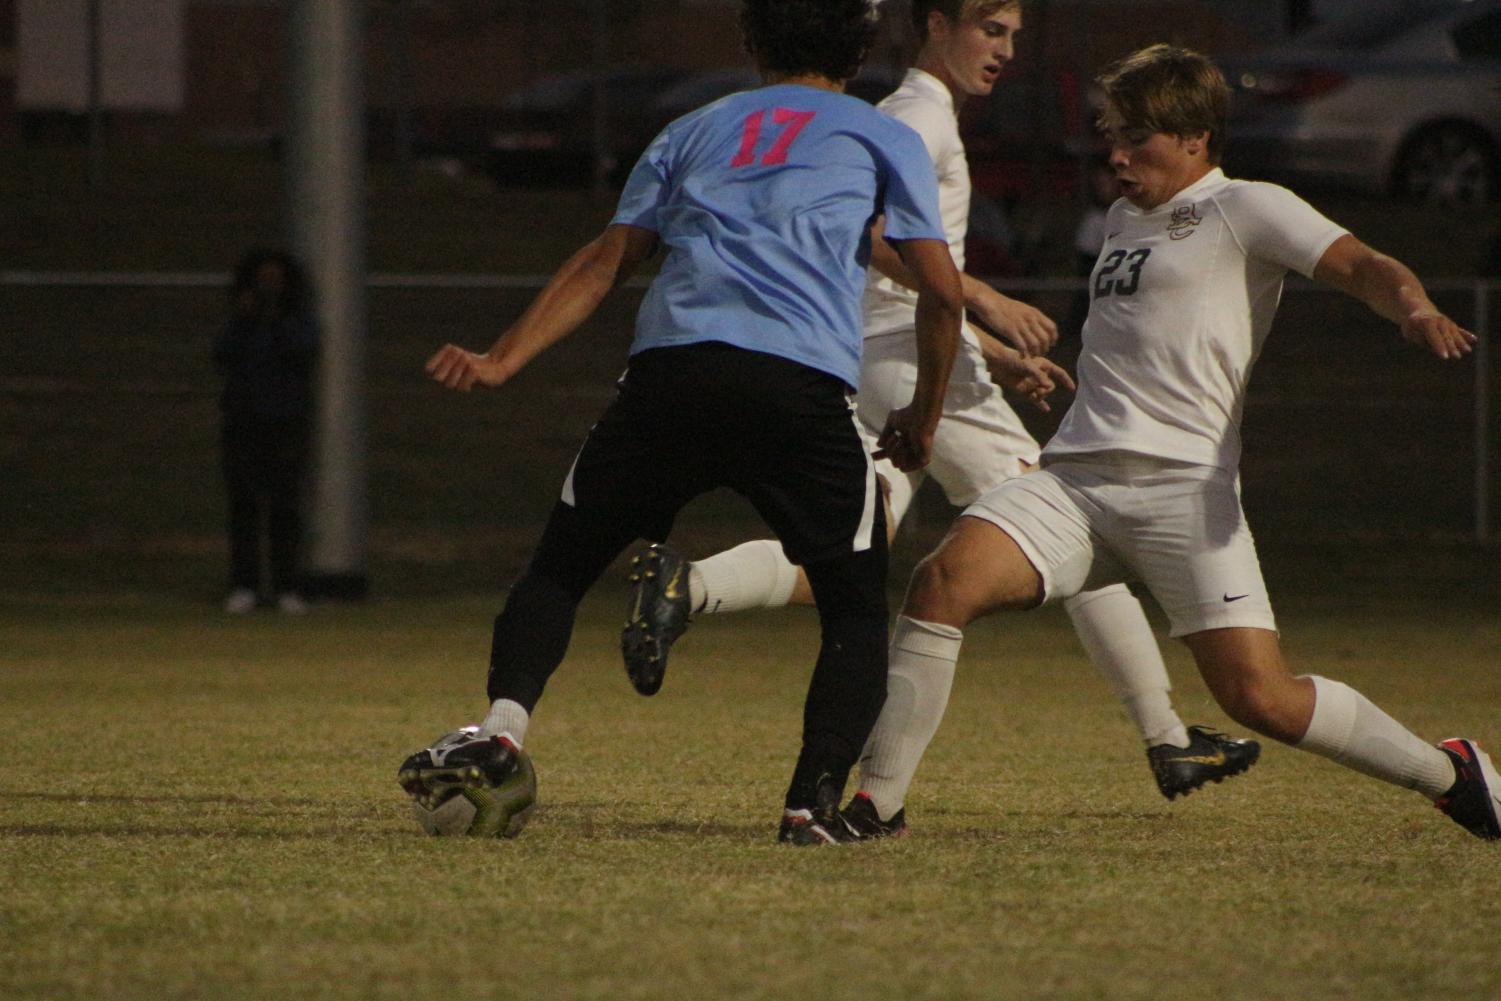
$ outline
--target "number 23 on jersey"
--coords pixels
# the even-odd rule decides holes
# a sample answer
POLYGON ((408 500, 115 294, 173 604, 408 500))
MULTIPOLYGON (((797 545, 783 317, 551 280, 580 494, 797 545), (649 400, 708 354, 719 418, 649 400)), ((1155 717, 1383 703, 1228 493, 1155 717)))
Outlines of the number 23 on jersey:
POLYGON ((1135 294, 1139 287, 1142 268, 1151 253, 1151 248, 1133 250, 1119 249, 1111 251, 1104 260, 1095 277, 1093 292, 1096 299, 1112 295, 1130 296, 1135 294))

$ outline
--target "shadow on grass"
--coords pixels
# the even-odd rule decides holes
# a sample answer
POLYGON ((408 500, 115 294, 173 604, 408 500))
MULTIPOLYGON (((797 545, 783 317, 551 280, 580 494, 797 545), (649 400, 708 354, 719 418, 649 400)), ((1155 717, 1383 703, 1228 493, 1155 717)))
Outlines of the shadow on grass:
POLYGON ((71 823, 24 823, 0 824, 0 836, 67 837, 105 836, 116 837, 172 837, 288 841, 346 836, 357 832, 360 836, 395 837, 397 832, 370 828, 371 822, 390 819, 390 804, 375 804, 358 814, 330 812, 330 801, 313 797, 247 797, 229 794, 94 794, 0 791, 0 804, 25 801, 86 807, 138 808, 146 816, 160 817, 162 823, 143 822, 129 817, 119 822, 71 823), (206 818, 196 823, 182 824, 173 807, 226 807, 226 815, 206 818), (296 828, 252 827, 252 823, 284 823, 295 820, 296 828))
POLYGON ((84 793, 14 792, 0 790, 0 800, 39 800, 49 802, 86 804, 91 803, 146 804, 155 803, 216 804, 262 808, 269 806, 325 806, 326 801, 311 797, 258 797, 250 798, 228 794, 164 795, 137 795, 84 793))
MULTIPOLYGON (((270 829, 249 830, 196 826, 170 826, 116 825, 71 826, 56 824, 0 824, 0 837, 31 837, 72 838, 98 836, 107 837, 237 840, 291 842, 347 837, 353 831, 349 826, 329 825, 302 827, 295 831, 270 829)), ((362 830, 358 832, 362 840, 375 839, 395 841, 406 841, 418 836, 413 832, 362 830)))

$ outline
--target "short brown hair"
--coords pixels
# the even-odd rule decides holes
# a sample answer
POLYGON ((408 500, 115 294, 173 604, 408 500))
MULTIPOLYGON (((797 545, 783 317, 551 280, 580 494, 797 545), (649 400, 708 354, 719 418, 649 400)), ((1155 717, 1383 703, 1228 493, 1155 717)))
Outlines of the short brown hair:
POLYGON ((1208 131, 1208 157, 1210 164, 1218 165, 1224 152, 1231 93, 1223 74, 1207 57, 1190 49, 1157 43, 1127 55, 1106 68, 1096 79, 1109 103, 1126 126, 1183 137, 1208 131))
POLYGON ((920 40, 925 41, 928 33, 928 14, 933 11, 938 11, 955 23, 970 17, 984 16, 1003 10, 1021 10, 1022 0, 912 0, 911 11, 913 25, 920 40))

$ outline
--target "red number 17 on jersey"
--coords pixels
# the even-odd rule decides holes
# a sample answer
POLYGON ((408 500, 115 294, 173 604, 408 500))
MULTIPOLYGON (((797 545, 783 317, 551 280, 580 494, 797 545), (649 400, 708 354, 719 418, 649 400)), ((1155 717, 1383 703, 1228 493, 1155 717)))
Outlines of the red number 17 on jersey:
MULTIPOLYGON (((776 108, 772 112, 773 124, 784 127, 770 148, 760 160, 762 166, 780 165, 786 161, 789 148, 800 132, 815 116, 816 112, 776 108)), ((760 137, 766 114, 765 110, 759 110, 748 115, 745 120, 741 144, 738 153, 731 162, 730 167, 745 167, 755 162, 755 151, 760 137)))

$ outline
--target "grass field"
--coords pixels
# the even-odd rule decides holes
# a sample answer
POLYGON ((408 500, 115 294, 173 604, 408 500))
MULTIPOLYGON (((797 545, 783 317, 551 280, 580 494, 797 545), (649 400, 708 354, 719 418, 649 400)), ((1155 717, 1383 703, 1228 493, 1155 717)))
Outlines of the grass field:
MULTIPOLYGON (((1501 999, 1501 856, 1407 794, 1298 753, 1271 747, 1250 775, 1170 806, 1157 795, 1132 729, 1054 611, 979 623, 969 634, 952 710, 912 794, 913 839, 802 853, 772 843, 816 634, 812 616, 798 612, 702 621, 680 646, 664 693, 648 702, 630 692, 614 652, 622 595, 603 584, 586 603, 569 660, 550 688, 528 740, 540 770, 542 810, 516 842, 437 842, 418 836, 393 777, 404 753, 480 713, 489 621, 624 359, 634 299, 623 297, 498 394, 444 395, 421 378, 421 359, 446 339, 480 347, 525 301, 518 292, 381 290, 370 298, 371 603, 318 609, 305 620, 219 616, 225 561, 209 341, 225 314, 223 293, 198 289, 5 289, 0 359, 0 745, 12 765, 0 781, 0 999, 319 998, 962 998, 1501 999)), ((1291 292, 1253 382, 1246 417, 1246 502, 1295 665, 1351 682, 1427 738, 1468 735, 1501 746, 1501 559, 1471 543, 1471 372, 1422 362, 1360 310, 1291 292)), ((5 269, 227 269, 248 244, 277 240, 276 166, 260 153, 112 151, 104 194, 86 198, 79 151, 0 149, 0 258, 5 269)), ((497 192, 480 181, 371 172, 371 266, 379 271, 546 272, 608 216, 609 207, 570 193, 497 192)), ((1484 230, 1419 208, 1353 201, 1320 205, 1433 276, 1468 273, 1484 230)), ((744 503, 717 494, 689 506, 673 538, 694 557, 762 531, 744 503)), ((953 512, 928 489, 894 549, 894 583, 934 542, 953 512)), ((1175 644, 1168 653, 1187 720, 1226 725, 1175 644)), ((1066 296, 1038 303, 1061 315, 1066 296)))
MULTIPOLYGON (((1500 998, 1501 855, 1409 794, 1277 746, 1247 775, 1169 806, 1155 791, 1133 731, 1052 610, 985 621, 970 631, 950 713, 909 801, 915 835, 899 842, 803 851, 774 844, 776 812, 795 750, 800 698, 817 631, 799 611, 704 620, 679 644, 664 692, 648 701, 629 691, 614 648, 621 593, 602 585, 586 603, 571 652, 538 712, 529 743, 539 770, 542 808, 517 841, 442 841, 419 835, 392 777, 403 753, 479 713, 491 600, 404 600, 319 610, 303 620, 221 618, 199 605, 165 597, 7 597, 0 604, 0 692, 9 765, 0 787, 0 998, 186 998, 1055 998, 1500 998)), ((1350 681, 1428 738, 1467 734, 1500 743, 1499 623, 1468 603, 1307 598, 1281 606, 1290 656, 1302 667, 1350 681)), ((1176 645, 1168 653, 1186 719, 1224 724, 1176 645)))

